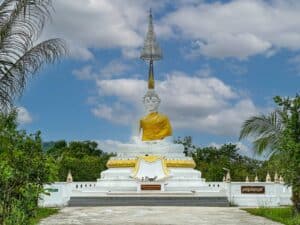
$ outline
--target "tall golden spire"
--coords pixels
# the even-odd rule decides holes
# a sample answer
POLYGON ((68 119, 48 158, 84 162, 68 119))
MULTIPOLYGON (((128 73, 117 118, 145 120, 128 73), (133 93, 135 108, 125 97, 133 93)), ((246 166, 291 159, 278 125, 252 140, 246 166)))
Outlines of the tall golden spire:
POLYGON ((155 87, 154 71, 153 66, 153 61, 162 59, 162 52, 157 42, 156 43, 156 39, 153 26, 153 21, 151 9, 150 8, 149 17, 148 29, 147 34, 144 43, 140 58, 144 60, 149 60, 149 65, 148 84, 148 89, 154 89, 155 87))

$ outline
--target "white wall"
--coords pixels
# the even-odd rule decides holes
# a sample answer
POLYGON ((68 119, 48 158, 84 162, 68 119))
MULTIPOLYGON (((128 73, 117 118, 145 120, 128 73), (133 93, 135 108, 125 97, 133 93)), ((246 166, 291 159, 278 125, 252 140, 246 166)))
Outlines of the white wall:
POLYGON ((42 194, 40 197, 39 202, 39 206, 42 207, 60 207, 67 206, 69 200, 72 192, 72 183, 60 182, 56 182, 54 183, 49 185, 49 184, 44 185, 47 194, 42 194))
POLYGON ((291 199, 292 193, 292 189, 283 184, 270 182, 247 182, 249 183, 243 182, 232 182, 227 184, 226 188, 228 199, 232 205, 243 206, 267 207, 272 206, 292 205, 291 199), (241 186, 265 186, 265 194, 247 194, 241 193, 241 186))
MULTIPOLYGON (((272 206, 291 205, 292 189, 281 183, 267 182, 232 182, 228 183, 224 182, 206 182, 207 186, 204 188, 202 188, 202 192, 219 192, 225 193, 232 205, 241 206, 250 206, 257 207, 262 206, 267 207, 272 206), (265 194, 245 194, 241 193, 241 186, 265 186, 265 194)), ((50 185, 45 185, 44 187, 52 190, 53 191, 48 193, 51 195, 41 195, 41 199, 38 204, 42 207, 62 207, 67 205, 72 193, 78 195, 78 193, 82 193, 84 196, 84 193, 91 195, 94 190, 95 192, 96 182, 75 182, 71 183, 61 182, 56 182, 50 185)))

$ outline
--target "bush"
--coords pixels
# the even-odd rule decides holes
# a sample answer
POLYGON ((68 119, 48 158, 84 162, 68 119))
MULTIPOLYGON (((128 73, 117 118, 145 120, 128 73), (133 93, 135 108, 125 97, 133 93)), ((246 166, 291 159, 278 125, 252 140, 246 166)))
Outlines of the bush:
POLYGON ((57 170, 55 165, 53 164, 53 160, 45 155, 42 150, 42 143, 40 135, 40 132, 28 135, 25 131, 17 130, 16 117, 16 111, 14 111, 8 115, 0 114, 0 199, 0 224, 5 225, 23 225, 30 224, 30 219, 36 215, 39 194, 43 192, 43 184, 52 181, 56 178, 56 174, 57 170))

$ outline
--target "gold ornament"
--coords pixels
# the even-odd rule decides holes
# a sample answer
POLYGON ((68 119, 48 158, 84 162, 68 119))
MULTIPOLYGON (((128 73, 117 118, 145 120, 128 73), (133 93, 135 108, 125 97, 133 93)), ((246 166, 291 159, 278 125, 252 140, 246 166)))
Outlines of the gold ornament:
POLYGON ((137 161, 134 168, 133 173, 133 177, 137 177, 136 176, 139 170, 141 160, 143 160, 149 163, 152 163, 156 161, 161 160, 164 173, 167 176, 169 176, 170 172, 167 167, 165 160, 165 158, 161 156, 150 155, 148 156, 141 156, 137 158, 137 161))
MULTIPOLYGON (((131 167, 135 167, 136 165, 137 159, 110 159, 107 163, 106 167, 107 166, 109 168, 118 168, 131 167)), ((170 167, 177 168, 195 168, 196 165, 194 161, 192 160, 184 160, 168 159, 164 159, 165 162, 167 167, 170 168, 170 167)), ((151 155, 146 157, 147 160, 156 160, 156 156, 151 155)))

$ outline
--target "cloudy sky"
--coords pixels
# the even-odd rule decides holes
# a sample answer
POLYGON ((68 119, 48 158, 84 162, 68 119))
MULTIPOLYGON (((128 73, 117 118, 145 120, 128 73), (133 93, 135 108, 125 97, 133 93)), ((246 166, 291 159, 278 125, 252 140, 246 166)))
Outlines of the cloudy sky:
MULTIPOLYGON (((161 111, 170 117, 174 131, 174 137, 192 136, 195 143, 200 145, 219 144, 230 142, 237 143, 239 130, 242 122, 250 116, 270 111, 274 107, 272 99, 275 95, 286 96, 294 96, 300 87, 300 1, 296 0, 201 0, 168 0, 162 1, 134 0, 54 0, 55 11, 51 22, 46 28, 42 38, 60 37, 68 41, 70 56, 55 65, 46 66, 38 75, 31 79, 23 96, 19 101, 19 121, 22 127, 32 132, 40 129, 45 141, 62 139, 71 140, 98 140, 105 146, 120 142, 128 142, 137 131, 137 121, 144 113, 142 98, 146 90, 147 64, 139 59, 140 52, 146 32, 149 7, 153 12, 155 29, 158 41, 164 53, 164 59, 155 64, 156 88, 162 100, 161 111)), ((250 154, 251 148, 248 142, 238 143, 242 151, 250 154)))

